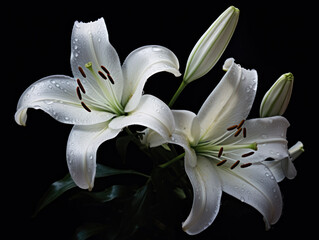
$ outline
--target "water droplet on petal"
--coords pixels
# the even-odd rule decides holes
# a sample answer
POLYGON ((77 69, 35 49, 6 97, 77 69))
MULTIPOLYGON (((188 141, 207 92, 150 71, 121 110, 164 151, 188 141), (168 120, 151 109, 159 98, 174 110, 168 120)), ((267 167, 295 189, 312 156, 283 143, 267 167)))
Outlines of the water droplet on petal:
POLYGON ((153 48, 152 46, 152 50, 155 52, 159 52, 163 50, 159 47, 154 46, 153 48))

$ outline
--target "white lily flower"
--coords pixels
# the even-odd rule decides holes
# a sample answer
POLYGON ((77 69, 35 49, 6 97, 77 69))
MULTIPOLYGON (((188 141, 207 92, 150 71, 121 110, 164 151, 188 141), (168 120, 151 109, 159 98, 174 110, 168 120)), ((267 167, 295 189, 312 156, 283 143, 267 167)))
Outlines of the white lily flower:
POLYGON ((202 36, 198 41, 191 52, 188 59, 184 76, 184 82, 189 83, 199 78, 209 72, 217 62, 223 53, 227 46, 233 34, 237 24, 239 16, 239 10, 233 6, 231 6, 222 13, 214 22, 202 36))
POLYGON ((263 98, 260 108, 260 116, 263 117, 278 116, 283 115, 289 103, 291 96, 293 87, 294 77, 292 73, 286 73, 281 76, 273 85, 267 92, 263 98))
POLYGON ((107 29, 103 18, 96 21, 87 23, 75 22, 72 33, 71 44, 71 66, 74 77, 58 75, 50 76, 37 81, 24 91, 18 103, 15 119, 18 124, 25 125, 27 117, 27 108, 41 109, 60 122, 75 125, 70 134, 67 145, 67 161, 70 173, 76 184, 82 189, 92 189, 94 182, 96 163, 96 151, 100 144, 109 139, 114 138, 125 126, 137 124, 151 128, 167 139, 174 126, 173 116, 167 105, 159 99, 150 95, 142 95, 143 88, 147 79, 152 75, 158 72, 165 71, 172 73, 176 76, 180 76, 178 59, 168 48, 154 45, 138 48, 127 57, 122 66, 117 53, 109 41, 107 29))
MULTIPOLYGON (((278 221, 282 210, 282 200, 280 190, 275 178, 267 166, 262 163, 265 159, 270 158, 277 160, 288 156, 286 133, 289 122, 284 118, 279 116, 268 118, 253 119, 245 121, 249 113, 254 100, 257 87, 257 72, 253 70, 247 70, 234 63, 234 59, 227 59, 223 68, 228 70, 220 82, 210 95, 202 106, 197 115, 188 111, 173 111, 176 127, 169 142, 183 147, 185 151, 185 169, 193 187, 193 204, 190 214, 183 224, 183 228, 189 235, 198 234, 209 226, 214 220, 219 210, 222 191, 227 193, 254 207, 263 215, 267 228, 278 221)), ((151 131, 146 137, 146 141, 152 146, 156 146, 166 142, 157 134, 151 131)))

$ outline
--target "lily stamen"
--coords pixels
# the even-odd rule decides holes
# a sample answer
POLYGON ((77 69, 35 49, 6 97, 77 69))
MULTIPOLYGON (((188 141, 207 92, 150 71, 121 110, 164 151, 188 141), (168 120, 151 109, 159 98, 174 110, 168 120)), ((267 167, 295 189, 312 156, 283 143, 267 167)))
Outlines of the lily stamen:
POLYGON ((220 166, 223 165, 225 163, 226 163, 227 160, 225 159, 223 160, 222 160, 216 164, 218 165, 216 166, 220 166))
POLYGON ((248 157, 254 154, 256 152, 249 152, 247 153, 242 155, 241 157, 244 157, 242 158, 247 157, 248 157))
POLYGON ((82 84, 80 80, 81 79, 77 79, 77 83, 79 87, 83 94, 84 93, 85 94, 86 93, 85 89, 82 84))
POLYGON ((104 79, 107 80, 107 77, 100 71, 98 71, 99 75, 104 79))
POLYGON ((109 80, 113 85, 115 83, 112 77, 111 76, 110 72, 107 70, 107 68, 102 65, 101 66, 102 70, 106 73, 109 80))
POLYGON ((227 131, 230 131, 236 129, 238 125, 234 125, 229 127, 228 126, 227 131))
POLYGON ((243 128, 240 128, 235 132, 234 136, 236 137, 241 133, 242 129, 243 128))
POLYGON ((85 79, 86 77, 86 75, 82 67, 80 65, 78 68, 81 74, 85 79))
POLYGON ((91 110, 82 100, 81 104, 84 109, 89 112, 91 112, 91 110))
POLYGON ((244 119, 238 124, 237 129, 240 129, 243 125, 245 121, 245 119, 244 119))
POLYGON ((218 158, 220 158, 223 152, 223 147, 221 147, 218 153, 218 158))
POLYGON ((247 134, 247 132, 246 128, 243 128, 243 138, 246 138, 247 134))
POLYGON ((80 101, 81 99, 82 101, 82 96, 80 91, 80 87, 77 87, 76 90, 77 95, 80 101))
POLYGON ((232 171, 240 162, 238 159, 230 168, 232 171))
POLYGON ((239 167, 243 168, 246 168, 252 165, 252 163, 245 163, 247 164, 243 164, 239 167))

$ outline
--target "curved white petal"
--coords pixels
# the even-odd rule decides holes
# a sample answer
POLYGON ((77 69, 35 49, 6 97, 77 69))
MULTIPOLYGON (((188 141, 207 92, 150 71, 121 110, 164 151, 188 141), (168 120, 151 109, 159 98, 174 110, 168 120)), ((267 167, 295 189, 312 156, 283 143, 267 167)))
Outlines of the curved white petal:
MULTIPOLYGON (((246 129, 246 135, 245 139, 241 134, 237 137, 232 136, 221 144, 234 144, 235 141, 236 144, 240 144, 257 143, 258 150, 251 156, 242 158, 238 155, 238 159, 247 162, 260 162, 266 159, 270 158, 276 160, 282 159, 289 156, 288 152, 286 136, 287 129, 289 126, 289 122, 283 117, 278 116, 274 117, 266 118, 262 118, 247 120, 243 125, 246 129)), ((241 155, 244 153, 243 150, 236 150, 232 152, 235 154, 241 155)))
POLYGON ((264 164, 256 163, 247 168, 242 168, 238 167, 231 170, 229 168, 219 167, 215 168, 218 172, 221 179, 223 191, 252 206, 260 212, 264 217, 266 228, 270 228, 270 224, 275 224, 279 220, 282 210, 282 198, 280 190, 276 180, 269 169, 264 164))
POLYGON ((73 28, 71 40, 71 65, 73 74, 75 78, 79 78, 89 94, 93 94, 98 97, 96 93, 99 93, 99 97, 103 96, 103 88, 112 88, 119 102, 121 98, 123 89, 123 76, 120 61, 117 53, 109 41, 109 37, 105 22, 103 18, 101 18, 96 21, 85 23, 76 21, 73 28), (97 75, 99 71, 105 73, 101 67, 104 66, 109 72, 114 81, 114 85, 107 80, 100 78, 98 82, 92 74, 84 65, 91 61, 93 70, 97 75), (85 79, 79 70, 80 66, 84 71, 86 76, 85 79))
POLYGON ((111 121, 109 127, 115 129, 121 129, 127 126, 134 125, 139 125, 147 127, 155 131, 159 134, 165 139, 169 139, 171 135, 175 126, 174 118, 171 111, 167 105, 159 99, 151 95, 143 95, 137 108, 132 112, 127 115, 129 116, 122 116, 115 118, 111 121))
POLYGON ((200 135, 200 128, 198 120, 195 113, 185 110, 172 110, 173 115, 175 120, 175 125, 176 123, 175 130, 176 132, 183 133, 186 137, 187 135, 188 140, 191 144, 195 145, 198 143, 200 135))
POLYGON ((196 167, 191 167, 185 161, 185 169, 193 188, 193 195, 194 193, 192 209, 190 213, 186 220, 184 221, 182 226, 184 231, 191 235, 197 234, 201 232, 211 225, 217 215, 219 210, 221 197, 222 193, 221 184, 218 174, 208 159, 198 156, 197 163, 196 167))
POLYGON ((27 108, 41 109, 57 120, 63 123, 83 125, 93 124, 106 121, 113 117, 113 114, 101 111, 97 111, 92 108, 91 112, 87 112, 81 105, 76 92, 77 84, 74 78, 61 75, 53 75, 41 79, 29 86, 21 96, 18 103, 15 118, 16 122, 21 125, 25 125, 27 118, 27 108))
POLYGON ((70 133, 67 145, 67 162, 70 173, 72 178, 78 187, 91 190, 93 188, 95 175, 96 171, 96 153, 99 146, 106 140, 114 138, 121 130, 115 130, 108 128, 108 122, 98 124, 86 126, 81 126, 75 125, 70 133))
POLYGON ((201 127, 201 140, 211 140, 223 135, 228 127, 237 124, 248 116, 255 97, 257 86, 257 72, 254 70, 247 70, 234 63, 234 59, 227 59, 223 68, 229 69, 220 82, 213 91, 199 110, 198 117, 201 127))
POLYGON ((123 105, 126 105, 125 112, 131 112, 138 104, 141 97, 144 86, 148 78, 154 74, 159 72, 166 71, 172 73, 176 76, 180 76, 179 67, 179 63, 177 58, 173 52, 166 48, 161 46, 154 45, 150 45, 139 48, 130 53, 122 65, 125 85, 122 102, 123 105))

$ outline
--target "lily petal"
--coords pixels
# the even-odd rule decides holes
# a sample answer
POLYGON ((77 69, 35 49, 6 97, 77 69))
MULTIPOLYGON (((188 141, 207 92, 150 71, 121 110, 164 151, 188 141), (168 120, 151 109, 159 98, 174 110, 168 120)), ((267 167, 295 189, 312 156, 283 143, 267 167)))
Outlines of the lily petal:
POLYGON ((82 83, 88 93, 98 97, 96 93, 97 91, 101 97, 103 94, 102 89, 106 87, 109 82, 101 79, 101 81, 97 81, 90 71, 84 67, 88 62, 92 63, 93 72, 104 71, 100 66, 104 66, 110 73, 114 82, 112 87, 119 102, 121 98, 123 89, 123 76, 120 61, 117 52, 110 43, 108 33, 104 19, 100 17, 97 21, 86 23, 76 21, 73 28, 71 40, 71 66, 74 77, 83 80, 83 76, 79 70, 79 66, 83 69, 86 75, 85 81, 82 81, 82 83))
POLYGON ((200 126, 197 117, 195 116, 197 115, 192 112, 184 110, 172 110, 173 115, 176 123, 175 130, 176 132, 181 133, 188 137, 188 141, 193 145, 195 145, 198 143, 200 135, 200 126))
POLYGON ((266 225, 266 229, 269 229, 270 225, 275 223, 279 220, 282 210, 282 199, 280 190, 276 180, 269 169, 264 164, 256 163, 247 168, 235 168, 231 170, 227 168, 220 168, 216 167, 222 182, 223 191, 252 206, 260 212, 264 216, 264 220, 266 225))
MULTIPOLYGON (((244 125, 247 130, 247 135, 244 139, 242 136, 238 136, 237 139, 234 136, 228 139, 222 144, 231 144, 235 139, 237 144, 257 143, 258 150, 251 156, 239 159, 248 162, 259 162, 263 161, 268 158, 276 160, 282 159, 289 156, 287 145, 286 134, 289 123, 285 118, 280 116, 265 118, 251 119, 246 121, 244 125)), ((241 155, 244 152, 236 151, 232 153, 241 155)))
POLYGON ((108 128, 108 122, 103 123, 95 124, 96 125, 83 126, 75 125, 70 133, 67 145, 67 162, 70 174, 75 183, 81 188, 90 190, 93 188, 95 175, 96 171, 96 153, 98 148, 101 144, 107 140, 114 138, 121 130, 116 130, 108 128))
POLYGON ((127 126, 134 125, 139 125, 147 127, 155 131, 159 134, 165 139, 168 139, 171 135, 175 126, 174 119, 171 111, 167 105, 159 99, 151 95, 143 95, 137 108, 132 112, 127 115, 129 116, 121 116, 113 119, 110 123, 110 128, 117 129, 121 129, 127 126))
POLYGON ((179 63, 177 58, 173 52, 166 48, 161 46, 154 45, 150 45, 139 48, 130 53, 124 62, 122 67, 125 81, 125 85, 123 98, 122 103, 125 108, 125 112, 131 112, 137 106, 142 95, 143 88, 148 78, 154 74, 160 72, 164 71, 168 72, 173 73, 176 77, 181 75, 179 71, 179 63))
POLYGON ((199 111, 198 116, 201 126, 201 140, 211 140, 223 135, 228 127, 237 124, 248 116, 255 97, 257 86, 257 72, 254 70, 247 70, 234 63, 234 59, 230 58, 225 61, 224 69, 228 69, 228 71, 204 103, 199 111))
POLYGON ((215 169, 212 165, 209 160, 204 157, 198 156, 197 163, 196 167, 192 167, 185 162, 185 169, 188 176, 192 185, 194 194, 192 207, 191 211, 189 215, 182 225, 184 231, 191 235, 195 235, 201 232, 211 225, 217 215, 219 210, 221 197, 222 193, 221 184, 218 174, 215 169))
POLYGON ((57 120, 63 123, 83 125, 93 124, 107 121, 115 115, 110 113, 91 109, 91 112, 87 112, 81 105, 76 93, 76 81, 71 77, 60 75, 53 75, 39 80, 27 88, 21 96, 19 100, 15 117, 16 122, 21 125, 25 125, 27 118, 27 108, 41 109, 57 120))

